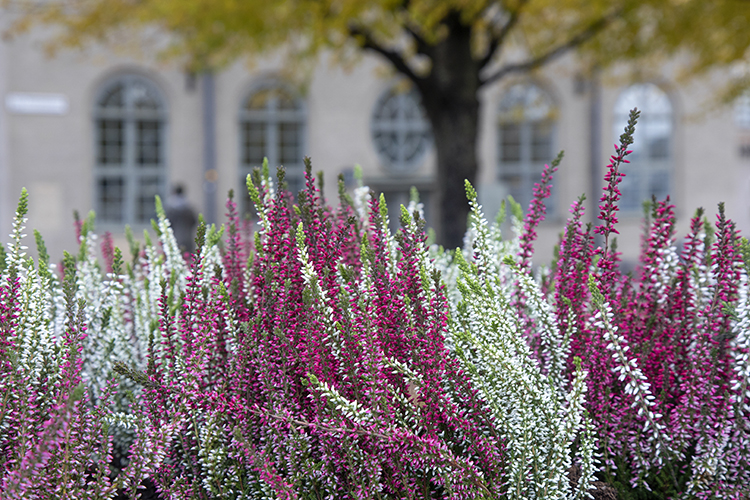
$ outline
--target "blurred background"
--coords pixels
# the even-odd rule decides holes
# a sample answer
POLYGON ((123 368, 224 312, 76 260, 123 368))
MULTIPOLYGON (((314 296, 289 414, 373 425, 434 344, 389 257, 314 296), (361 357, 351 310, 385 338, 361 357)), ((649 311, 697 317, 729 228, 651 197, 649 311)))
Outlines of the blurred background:
POLYGON ((250 210, 244 188, 245 176, 267 156, 271 166, 283 165, 292 191, 303 186, 303 157, 311 156, 314 171, 323 171, 329 202, 336 203, 338 174, 353 189, 355 165, 360 165, 365 185, 385 194, 392 211, 408 200, 412 185, 418 189, 428 223, 446 246, 456 245, 456 220, 465 219, 466 209, 455 198, 464 191, 460 179, 471 178, 489 217, 494 216, 503 198, 510 194, 526 208, 544 164, 565 151, 540 233, 536 261, 548 262, 571 205, 582 194, 587 194, 588 221, 596 207, 609 157, 633 107, 642 112, 622 189, 620 250, 632 261, 639 250, 643 201, 668 195, 676 206, 682 235, 696 207, 703 206, 711 219, 720 200, 743 233, 750 231, 750 95, 747 91, 748 2, 640 1, 333 2, 158 0, 139 1, 2 2, 3 39, 0 45, 0 230, 7 235, 22 186, 30 190, 29 228, 41 231, 54 261, 76 246, 72 212, 96 212, 97 232, 110 231, 123 249, 125 224, 141 235, 154 215, 154 195, 168 196, 174 185, 182 185, 188 202, 210 222, 222 222, 227 191, 234 188, 241 210, 250 210))

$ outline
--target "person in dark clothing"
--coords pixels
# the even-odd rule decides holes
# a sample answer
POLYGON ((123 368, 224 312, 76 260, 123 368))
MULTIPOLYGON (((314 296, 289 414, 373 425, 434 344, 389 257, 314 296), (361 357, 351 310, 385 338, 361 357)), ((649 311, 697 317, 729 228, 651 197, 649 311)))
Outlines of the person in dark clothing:
POLYGON ((183 186, 178 184, 173 187, 172 194, 167 200, 165 207, 165 213, 170 222, 178 245, 183 253, 186 252, 192 253, 194 249, 194 232, 197 222, 197 218, 195 212, 185 196, 183 186))

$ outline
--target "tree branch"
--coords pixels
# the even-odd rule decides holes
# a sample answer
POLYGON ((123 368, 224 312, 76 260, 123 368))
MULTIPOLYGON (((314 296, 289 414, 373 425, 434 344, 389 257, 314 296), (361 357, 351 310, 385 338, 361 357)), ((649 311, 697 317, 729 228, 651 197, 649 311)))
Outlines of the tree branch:
POLYGON ((427 43, 423 37, 419 35, 419 33, 407 25, 404 25, 404 28, 413 39, 416 44, 416 52, 423 55, 430 57, 432 56, 431 45, 427 43))
POLYGON ((373 38, 372 34, 360 27, 350 24, 349 29, 350 36, 356 39, 361 37, 362 41, 362 48, 371 50, 379 54, 385 58, 394 66, 397 71, 401 73, 415 83, 420 83, 424 78, 417 75, 409 66, 401 54, 394 50, 389 49, 381 45, 373 38))
POLYGON ((481 80, 480 86, 490 84, 501 79, 509 74, 533 70, 563 55, 567 52, 581 45, 595 36, 603 30, 614 20, 622 14, 623 9, 617 9, 611 13, 594 21, 582 31, 563 43, 543 54, 525 62, 506 65, 493 74, 481 80))
POLYGON ((487 54, 479 61, 480 68, 484 68, 488 64, 489 64, 498 48, 502 45, 509 34, 518 22, 522 10, 529 0, 521 0, 518 6, 514 11, 510 12, 510 16, 506 23, 502 27, 497 37, 494 37, 490 42, 487 54))

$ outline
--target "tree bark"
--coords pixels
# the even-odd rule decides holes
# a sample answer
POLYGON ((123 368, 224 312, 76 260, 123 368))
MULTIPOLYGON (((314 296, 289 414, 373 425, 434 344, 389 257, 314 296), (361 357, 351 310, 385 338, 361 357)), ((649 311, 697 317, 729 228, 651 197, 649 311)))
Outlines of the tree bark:
POLYGON ((449 98, 433 100, 424 98, 426 111, 430 118, 437 156, 437 203, 439 227, 437 234, 439 243, 450 249, 462 246, 464 235, 466 231, 469 211, 465 188, 465 179, 476 186, 478 167, 476 148, 478 127, 479 103, 475 95, 462 101, 449 98))
POLYGON ((461 24, 457 14, 454 19, 449 19, 449 34, 444 40, 426 49, 432 63, 432 69, 428 76, 415 82, 422 98, 422 102, 431 125, 437 156, 437 220, 439 224, 437 230, 438 242, 446 248, 462 247, 469 211, 464 184, 465 179, 476 185, 478 166, 476 149, 479 124, 479 104, 478 91, 481 85, 480 76, 481 63, 472 58, 470 28, 461 24))

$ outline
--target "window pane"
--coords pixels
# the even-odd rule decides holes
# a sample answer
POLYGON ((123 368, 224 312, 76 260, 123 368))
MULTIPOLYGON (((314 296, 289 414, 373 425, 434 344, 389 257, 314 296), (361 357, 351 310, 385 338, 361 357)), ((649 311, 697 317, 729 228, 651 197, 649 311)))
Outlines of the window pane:
POLYGON ((281 123, 279 126, 279 137, 280 141, 279 148, 279 161, 282 165, 294 163, 298 163, 302 161, 300 144, 301 140, 300 134, 301 128, 300 124, 294 123, 281 123))
POLYGON ((97 176, 95 197, 101 221, 117 223, 146 223, 154 214, 154 196, 160 194, 160 188, 164 183, 163 163, 165 159, 163 130, 165 121, 161 113, 164 109, 164 102, 156 86, 146 79, 137 75, 126 75, 108 83, 102 92, 94 112, 100 115, 94 120, 97 132, 96 163, 97 176), (116 171, 118 175, 110 175, 116 171))
POLYGON ((390 92, 379 102, 374 111, 374 118, 377 124, 382 123, 387 126, 389 122, 397 120, 399 116, 399 101, 394 93, 390 92))
POLYGON ((291 94, 281 87, 277 87, 275 90, 276 105, 278 109, 283 110, 294 110, 299 109, 295 98, 291 94))
MULTIPOLYGON (((511 191, 511 193, 516 192, 521 189, 522 185, 522 176, 517 173, 508 173, 500 176, 501 179, 507 186, 511 191)), ((516 198, 515 194, 513 198, 516 198)))
POLYGON ((521 125, 513 123, 511 124, 500 124, 500 157, 502 162, 516 162, 521 160, 521 125))
POLYGON ((143 223, 147 222, 156 217, 155 210, 155 196, 160 194, 160 178, 157 176, 144 176, 139 179, 136 198, 136 221, 143 223))
POLYGON ((103 220, 115 222, 122 222, 124 217, 124 179, 121 177, 105 177, 98 180, 98 197, 99 215, 103 220))
POLYGON ((128 86, 128 89, 130 104, 133 108, 140 110, 158 110, 161 106, 158 98, 147 85, 139 81, 135 81, 128 86))
POLYGON ((419 95, 416 91, 406 92, 400 92, 396 89, 392 88, 382 95, 378 101, 373 111, 371 126, 371 131, 375 149, 382 162, 393 171, 400 172, 410 172, 418 167, 430 147, 432 140, 431 129, 424 110, 421 104, 419 95))
POLYGON ((267 156, 266 133, 267 127, 265 123, 257 122, 246 122, 242 124, 242 133, 243 155, 242 162, 247 165, 261 165, 265 156, 267 156))
POLYGON ((649 181, 650 181, 649 191, 651 195, 656 196, 657 200, 664 200, 668 194, 669 196, 669 176, 668 172, 662 171, 651 172, 649 181))
POLYGON ((382 157, 388 159, 389 162, 397 162, 399 158, 399 151, 400 147, 398 141, 398 134, 395 132, 386 132, 376 132, 373 137, 377 153, 382 157))
POLYGON ((161 143, 160 139, 161 125, 160 121, 140 121, 136 122, 137 163, 140 165, 158 165, 161 161, 161 143))
POLYGON ((305 121, 303 105, 291 89, 277 82, 268 82, 266 86, 252 93, 244 103, 244 115, 240 124, 241 162, 244 171, 249 171, 249 167, 261 166, 264 158, 268 158, 271 167, 284 166, 286 170, 286 178, 287 188, 295 194, 300 187, 301 169, 304 154, 303 147, 304 143, 305 121))
POLYGON ((524 173, 522 174, 514 174, 502 176, 502 179, 509 191, 509 194, 520 204, 521 208, 524 212, 527 210, 529 202, 531 198, 531 188, 532 184, 528 173, 524 173))
POLYGON ((648 156, 653 159, 667 159, 669 156, 669 137, 657 137, 649 138, 646 146, 648 151, 648 156))
POLYGON ((123 163, 124 147, 124 122, 121 120, 98 120, 97 125, 99 136, 98 150, 97 155, 97 162, 102 165, 106 165, 119 164, 123 163))
POLYGON ((620 207, 623 212, 635 212, 640 210, 642 202, 646 200, 647 196, 641 186, 643 174, 637 170, 632 170, 631 172, 627 172, 625 177, 623 177, 619 186, 622 196, 620 203, 620 207))
POLYGON ((640 213, 644 201, 650 200, 653 194, 659 199, 665 198, 669 190, 672 149, 673 121, 672 106, 667 94, 654 84, 646 83, 630 86, 621 93, 615 105, 615 127, 614 131, 615 141, 622 134, 630 109, 637 107, 641 112, 632 147, 633 153, 628 159, 632 162, 622 168, 626 175, 620 187, 623 197, 621 205, 622 212, 640 213))
POLYGON ((123 108, 125 105, 125 88, 123 83, 116 83, 109 88, 104 94, 99 102, 99 106, 106 109, 114 109, 123 108))
POLYGON ((541 122, 539 123, 533 123, 531 126, 532 135, 531 154, 531 160, 545 162, 551 160, 552 138, 552 125, 548 122, 541 122))
POLYGON ((416 132, 407 132, 403 139, 402 152, 403 150, 403 161, 406 163, 413 163, 419 159, 425 152, 428 144, 428 137, 426 137, 424 133, 416 132))
MULTIPOLYGON (((519 203, 525 212, 528 208, 534 185, 539 182, 544 163, 551 160, 552 154, 555 119, 555 109, 553 101, 547 92, 533 83, 520 83, 510 87, 502 96, 498 110, 498 165, 499 179, 508 190, 510 195, 519 203)), ((554 190, 552 195, 546 202, 548 214, 555 213, 554 190)))
POLYGON ((286 174, 285 179, 287 183, 287 190, 296 195, 296 194, 305 187, 305 182, 303 170, 300 168, 291 168, 286 170, 286 174))

